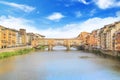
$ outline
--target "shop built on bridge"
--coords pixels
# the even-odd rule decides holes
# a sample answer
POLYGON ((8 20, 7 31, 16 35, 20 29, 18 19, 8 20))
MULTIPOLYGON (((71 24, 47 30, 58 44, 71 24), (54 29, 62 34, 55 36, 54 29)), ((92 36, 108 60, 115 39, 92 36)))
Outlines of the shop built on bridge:
POLYGON ((76 47, 80 45, 80 40, 75 38, 66 39, 62 38, 57 39, 59 38, 42 38, 44 39, 39 39, 34 41, 32 44, 33 47, 37 48, 39 46, 47 46, 49 51, 53 50, 53 47, 58 46, 62 46, 66 47, 67 50, 70 50, 71 47, 76 47))

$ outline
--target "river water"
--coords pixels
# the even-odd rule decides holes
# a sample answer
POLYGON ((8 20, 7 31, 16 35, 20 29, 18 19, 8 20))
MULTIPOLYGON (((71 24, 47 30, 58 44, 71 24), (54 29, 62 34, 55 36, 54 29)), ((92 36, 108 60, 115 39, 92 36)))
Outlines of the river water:
POLYGON ((36 52, 24 55, 16 56, 0 60, 0 80, 120 80, 120 62, 109 58, 106 58, 94 55, 95 54, 79 51, 73 50, 69 51, 61 50, 56 50, 49 52, 50 51, 36 52))

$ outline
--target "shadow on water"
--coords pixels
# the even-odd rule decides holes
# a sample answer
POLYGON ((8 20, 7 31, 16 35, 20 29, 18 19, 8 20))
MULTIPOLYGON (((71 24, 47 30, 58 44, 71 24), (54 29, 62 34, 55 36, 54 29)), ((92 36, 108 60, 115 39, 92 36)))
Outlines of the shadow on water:
POLYGON ((85 59, 94 58, 96 57, 85 56, 81 56, 78 58, 85 59))
MULTIPOLYGON (((53 50, 51 51, 77 51, 77 49, 72 47, 71 46, 70 50, 67 50, 67 48, 63 46, 57 46, 53 47, 53 50)), ((48 48, 46 48, 45 51, 48 51, 48 48)))

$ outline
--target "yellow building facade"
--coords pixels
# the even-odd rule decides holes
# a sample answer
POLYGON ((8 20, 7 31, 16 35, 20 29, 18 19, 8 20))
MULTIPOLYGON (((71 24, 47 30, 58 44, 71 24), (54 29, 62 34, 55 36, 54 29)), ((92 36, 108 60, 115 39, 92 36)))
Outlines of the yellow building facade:
POLYGON ((0 24, 0 48, 2 48, 2 26, 0 24))
POLYGON ((21 29, 20 28, 19 33, 21 36, 21 43, 23 46, 27 44, 27 37, 26 30, 25 29, 21 29))
POLYGON ((12 47, 16 46, 16 30, 7 28, 2 26, 0 26, 0 48, 5 48, 12 47))
POLYGON ((120 51, 120 30, 116 32, 114 36, 115 41, 114 44, 115 44, 114 49, 116 51, 120 51))

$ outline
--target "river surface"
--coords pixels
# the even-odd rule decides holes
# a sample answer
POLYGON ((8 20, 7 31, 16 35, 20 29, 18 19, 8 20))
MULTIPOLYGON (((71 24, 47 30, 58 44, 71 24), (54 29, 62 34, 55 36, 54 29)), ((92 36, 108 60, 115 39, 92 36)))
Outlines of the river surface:
POLYGON ((120 80, 120 61, 118 61, 108 58, 101 57, 90 53, 79 51, 74 50, 70 51, 60 50, 55 50, 55 51, 48 52, 50 51, 37 52, 31 53, 29 54, 16 56, 0 60, 0 80, 120 80))

